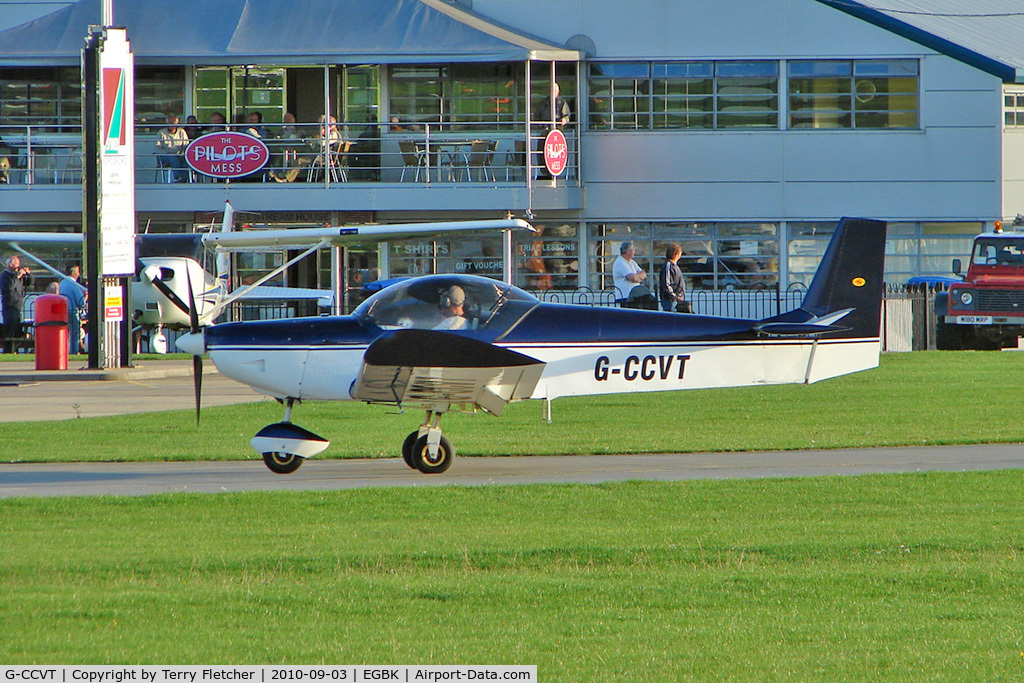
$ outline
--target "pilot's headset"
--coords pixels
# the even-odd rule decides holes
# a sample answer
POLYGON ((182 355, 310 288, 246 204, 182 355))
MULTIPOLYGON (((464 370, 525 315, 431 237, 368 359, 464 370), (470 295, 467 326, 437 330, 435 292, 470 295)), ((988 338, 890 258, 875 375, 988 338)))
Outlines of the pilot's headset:
POLYGON ((455 306, 461 306, 465 304, 466 296, 464 291, 459 285, 454 285, 441 291, 439 303, 440 308, 451 308, 455 306))

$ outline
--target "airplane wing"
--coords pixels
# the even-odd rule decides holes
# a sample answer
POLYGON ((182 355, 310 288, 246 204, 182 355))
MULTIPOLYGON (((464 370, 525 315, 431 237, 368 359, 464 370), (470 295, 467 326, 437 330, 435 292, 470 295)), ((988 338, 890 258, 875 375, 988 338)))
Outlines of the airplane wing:
POLYGON ((454 404, 470 404, 498 416, 509 402, 529 398, 537 385, 546 363, 523 354, 448 332, 409 329, 398 331, 371 344, 364 357, 364 363, 351 389, 352 396, 358 400, 375 402, 447 407, 454 404))
POLYGON ((281 300, 285 301, 302 300, 317 300, 321 306, 329 306, 333 298, 333 293, 329 290, 306 288, 260 285, 238 297, 242 300, 281 300))
POLYGON ((79 245, 83 244, 83 235, 80 233, 57 233, 35 232, 5 231, 0 233, 0 243, 15 244, 43 244, 47 243, 52 244, 79 245))
POLYGON ((239 250, 257 247, 310 247, 324 242, 337 245, 360 242, 420 237, 452 232, 503 230, 520 229, 537 232, 530 224, 520 219, 448 222, 392 224, 388 225, 359 225, 310 228, 255 230, 236 232, 220 232, 203 235, 204 244, 223 250, 239 250))

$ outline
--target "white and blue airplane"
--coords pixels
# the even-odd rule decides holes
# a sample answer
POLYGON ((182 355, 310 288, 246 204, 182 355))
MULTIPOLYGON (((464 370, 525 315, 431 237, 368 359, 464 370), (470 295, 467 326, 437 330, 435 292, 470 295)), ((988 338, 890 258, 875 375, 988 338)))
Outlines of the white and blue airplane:
POLYGON ((545 303, 519 288, 487 278, 462 275, 434 275, 407 280, 385 288, 362 303, 352 315, 216 324, 178 338, 179 349, 194 354, 199 382, 202 354, 208 354, 220 373, 279 400, 285 407, 284 420, 262 428, 250 442, 273 472, 289 473, 330 445, 327 440, 291 422, 293 404, 303 401, 355 401, 422 408, 426 417, 401 445, 404 462, 424 473, 444 473, 452 463, 456 450, 440 429, 441 416, 452 410, 478 409, 497 416, 512 401, 584 395, 813 382, 878 366, 886 222, 862 219, 842 219, 799 308, 761 320, 545 303))
MULTIPOLYGON (((240 299, 284 299, 313 298, 330 301, 332 291, 264 286, 288 267, 317 250, 329 246, 423 237, 449 232, 533 229, 521 219, 464 221, 445 223, 364 224, 313 228, 234 230, 234 211, 227 201, 220 228, 212 223, 207 231, 192 233, 148 233, 136 235, 136 272, 130 281, 130 300, 133 323, 153 331, 151 338, 154 352, 165 353, 167 344, 162 328, 189 329, 195 311, 200 326, 209 325, 232 303, 240 299), (283 248, 302 250, 299 254, 261 277, 258 281, 232 291, 229 286, 230 252, 283 248)), ((15 232, 0 232, 0 242, 33 261, 60 278, 62 274, 25 247, 42 245, 74 247, 83 245, 82 233, 15 232)))

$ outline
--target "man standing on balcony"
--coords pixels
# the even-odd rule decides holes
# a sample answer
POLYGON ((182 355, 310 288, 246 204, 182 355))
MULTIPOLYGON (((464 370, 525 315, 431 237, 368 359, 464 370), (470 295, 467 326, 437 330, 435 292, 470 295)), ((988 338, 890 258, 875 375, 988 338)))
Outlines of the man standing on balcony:
POLYGON ((171 182, 178 183, 187 181, 188 175, 184 158, 184 152, 190 142, 187 132, 178 125, 179 119, 175 114, 169 114, 166 118, 167 126, 159 131, 156 144, 157 158, 159 165, 163 168, 170 169, 171 177, 171 182))

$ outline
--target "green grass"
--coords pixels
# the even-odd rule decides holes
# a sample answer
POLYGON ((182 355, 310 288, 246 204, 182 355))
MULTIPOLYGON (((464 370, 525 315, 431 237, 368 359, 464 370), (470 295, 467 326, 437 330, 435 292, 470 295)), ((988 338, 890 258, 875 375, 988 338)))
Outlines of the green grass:
POLYGON ((67 499, 0 500, 0 662, 18 663, 328 663, 537 664, 542 680, 996 681, 1024 678, 1024 547, 1020 498, 1024 471, 802 479, 553 486, 404 489, 67 499))
MULTIPOLYGON (((533 401, 511 405, 500 419, 481 414, 449 414, 442 423, 460 455, 503 455, 686 452, 952 444, 991 442, 1024 442, 1024 420, 1013 419, 1024 396, 1024 355, 1017 353, 919 352, 883 355, 878 369, 814 384, 557 399, 553 402, 554 424, 542 423, 542 403, 533 401)), ((217 460, 256 458, 247 443, 261 426, 282 419, 282 409, 275 402, 265 402, 203 409, 202 426, 196 428, 191 410, 45 423, 8 423, 0 426, 5 444, 0 459, 47 461, 90 460, 217 460)), ((392 408, 335 402, 301 404, 293 414, 295 422, 333 441, 321 457, 368 457, 397 456, 403 438, 418 425, 423 413, 411 409, 401 416, 392 408)))
MULTIPOLYGON (((6 664, 229 663, 537 664, 542 680, 996 681, 1024 679, 1024 515, 1020 503, 1024 470, 824 478, 439 488, 0 500, 0 662, 6 664)), ((935 353, 884 355, 880 369, 814 385, 564 399, 554 402, 555 424, 542 424, 540 403, 514 404, 505 417, 450 415, 444 425, 463 455, 684 451, 1024 441, 1024 421, 1015 417, 1024 385, 1019 353, 935 353)), ((32 453, 37 460, 224 459, 254 456, 246 444, 258 427, 281 418, 275 403, 206 409, 198 431, 188 411, 1 426, 6 453, 32 453)), ((329 457, 392 455, 421 415, 353 404, 306 404, 295 409, 297 422, 333 439, 329 457)))

